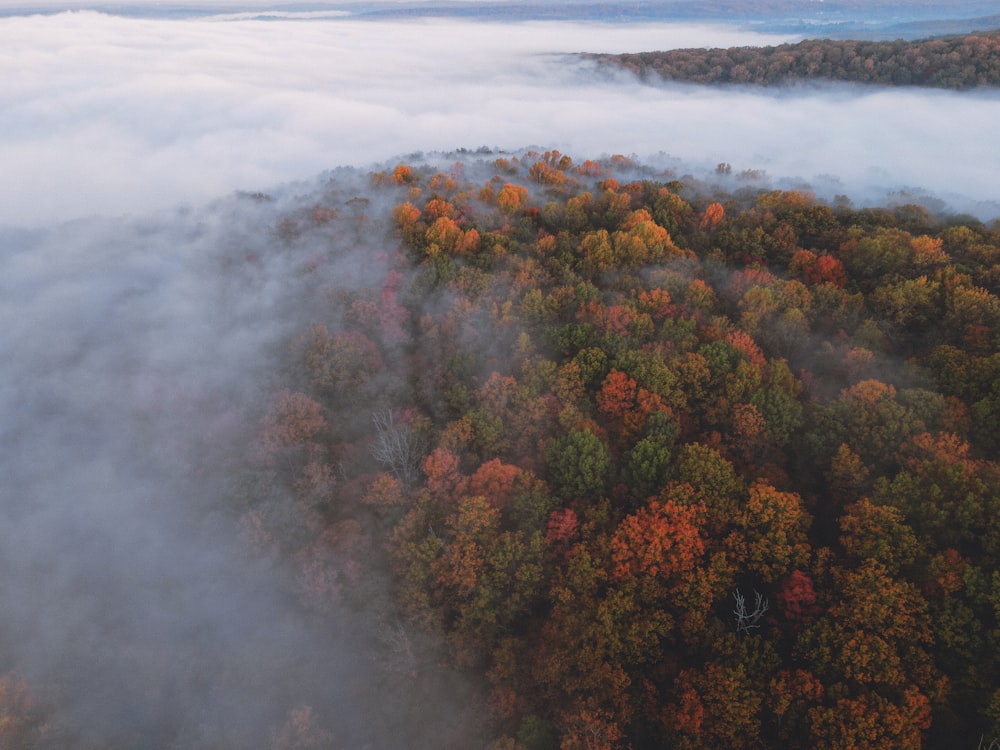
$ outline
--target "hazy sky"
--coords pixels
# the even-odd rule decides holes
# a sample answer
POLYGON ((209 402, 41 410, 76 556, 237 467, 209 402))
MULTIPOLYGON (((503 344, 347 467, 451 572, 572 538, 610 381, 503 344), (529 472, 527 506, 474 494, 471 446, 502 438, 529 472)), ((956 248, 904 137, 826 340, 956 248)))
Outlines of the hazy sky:
POLYGON ((312 18, 280 21, 232 20, 232 14, 197 20, 165 20, 113 17, 85 11, 42 16, 0 18, 0 223, 37 223, 96 212, 113 214, 201 201, 236 189, 259 190, 341 164, 366 165, 412 151, 487 146, 517 149, 532 145, 557 148, 579 159, 615 153, 645 155, 663 152, 697 164, 732 163, 735 169, 762 168, 775 177, 838 176, 847 194, 871 184, 883 188, 908 186, 996 201, 1000 153, 994 126, 1000 119, 1000 95, 819 88, 782 95, 643 85, 624 77, 614 81, 596 76, 589 66, 552 53, 634 51, 675 47, 778 43, 791 38, 758 36, 726 27, 577 23, 493 24, 431 19, 379 22, 312 18))

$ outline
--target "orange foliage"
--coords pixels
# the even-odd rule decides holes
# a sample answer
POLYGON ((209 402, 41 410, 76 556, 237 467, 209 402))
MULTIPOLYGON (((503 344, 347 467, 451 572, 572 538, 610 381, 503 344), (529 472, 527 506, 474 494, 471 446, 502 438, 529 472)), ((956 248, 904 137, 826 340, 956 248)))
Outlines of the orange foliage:
POLYGON ((613 577, 617 580, 626 580, 641 574, 666 579, 686 574, 693 569, 704 552, 704 546, 696 522, 698 506, 682 506, 669 500, 665 502, 653 501, 647 506, 628 516, 622 521, 611 540, 610 547, 613 566, 613 577))
POLYGON ((586 160, 574 168, 580 175, 595 177, 600 176, 605 171, 604 168, 599 161, 591 160, 586 160))
POLYGON ((514 483, 521 474, 521 469, 516 466, 502 463, 499 459, 493 459, 481 465, 470 477, 468 481, 467 490, 470 494, 483 496, 493 507, 503 508, 509 500, 514 483))
POLYGON ((526 207, 529 200, 529 194, 526 188, 522 186, 507 183, 496 193, 496 202, 499 209, 505 214, 509 216, 514 214, 526 207))
POLYGON ((699 226, 703 231, 712 232, 716 231, 721 225, 725 215, 724 207, 720 203, 716 202, 707 207, 700 221, 699 226))
POLYGON ((847 274, 842 262, 838 259, 830 255, 824 255, 818 256, 809 250, 799 249, 793 255, 789 267, 790 273, 814 285, 828 283, 840 288, 845 287, 847 280, 847 274))
MULTIPOLYGON (((446 174, 438 172, 428 182, 428 187, 430 190, 448 193, 455 191, 458 187, 454 177, 446 174)), ((462 166, 458 163, 457 167, 462 166)))
POLYGON ((417 230, 417 224, 421 219, 421 211, 408 201, 398 205, 393 209, 392 216, 404 239, 408 242, 412 241, 417 230))
POLYGON ((750 363, 757 367, 762 367, 766 365, 766 358, 752 336, 742 330, 737 330, 726 334, 724 341, 748 356, 750 363))
POLYGON ((551 166, 543 161, 539 161, 532 166, 529 171, 530 176, 537 182, 541 184, 554 185, 562 185, 566 183, 568 178, 564 172, 551 166))
POLYGON ((654 288, 649 290, 644 290, 640 292, 637 299, 638 303, 638 308, 642 311, 650 315, 651 319, 658 324, 663 322, 666 318, 670 316, 673 310, 671 298, 667 290, 660 288, 654 288))
POLYGON ((792 492, 782 492, 761 481, 757 481, 750 488, 748 501, 743 506, 740 524, 744 530, 743 542, 748 568, 760 575, 765 581, 772 582, 786 574, 791 569, 803 566, 808 562, 809 548, 805 534, 811 520, 804 509, 800 496, 792 492))
POLYGON ((402 505, 406 501, 400 481, 390 473, 384 472, 379 474, 371 484, 362 499, 363 503, 376 509, 379 513, 384 513, 395 507, 402 505))
POLYGON ((815 703, 822 698, 824 691, 822 683, 810 672, 800 669, 793 670, 782 670, 770 682, 768 693, 768 702, 774 714, 780 719, 786 715, 794 703, 815 703))
POLYGON ((429 227, 426 233, 426 238, 428 242, 436 245, 442 250, 449 253, 453 252, 458 241, 462 234, 462 230, 457 225, 454 220, 445 216, 441 216, 429 227))
POLYGON ((440 198, 433 198, 424 205, 423 214, 428 220, 432 222, 442 217, 454 219, 457 213, 455 207, 449 202, 440 198))
POLYGON ((415 180, 412 168, 406 165, 399 164, 393 171, 392 180, 398 184, 412 184, 415 180))
POLYGON ((261 440, 265 447, 275 450, 302 445, 312 440, 327 427, 322 406, 305 394, 282 391, 275 396, 271 411, 262 421, 261 440))
POLYGON ((454 454, 441 448, 437 448, 424 459, 422 468, 426 476, 426 485, 429 491, 438 498, 451 500, 460 490, 464 488, 465 478, 459 471, 459 458, 454 454))
POLYGON ((684 301, 689 305, 694 308, 708 312, 713 310, 717 302, 717 298, 713 289, 704 281, 700 279, 695 279, 690 282, 685 293, 684 301))
POLYGON ((457 498, 457 509, 447 518, 447 530, 452 537, 443 554, 434 561, 433 568, 437 585, 448 592, 448 598, 454 601, 468 599, 475 591, 485 566, 485 553, 483 541, 495 535, 499 521, 499 512, 488 504, 482 496, 457 498))
POLYGON ((480 234, 475 228, 471 228, 458 236, 455 242, 454 251, 455 255, 472 255, 479 251, 481 244, 480 234))
POLYGON ((607 417, 613 419, 621 419, 634 406, 637 389, 636 381, 623 372, 616 370, 612 370, 603 381, 601 389, 596 398, 599 411, 607 417))

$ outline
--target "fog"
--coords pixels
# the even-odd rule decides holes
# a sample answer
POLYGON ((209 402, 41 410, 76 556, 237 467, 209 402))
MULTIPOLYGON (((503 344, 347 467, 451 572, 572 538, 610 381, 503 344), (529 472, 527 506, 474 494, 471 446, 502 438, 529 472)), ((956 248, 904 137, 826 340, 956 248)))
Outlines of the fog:
MULTIPOLYGON (((709 170, 720 161, 864 201, 901 189, 937 195, 953 208, 989 216, 998 203, 1000 97, 994 94, 869 90, 827 86, 777 93, 651 85, 599 71, 567 53, 775 43, 791 39, 716 26, 459 22, 454 20, 368 21, 294 13, 264 22, 240 14, 250 3, 222 8, 212 17, 182 19, 119 17, 88 11, 0 18, 0 404, 0 573, 0 671, 15 668, 55 700, 55 722, 69 733, 58 746, 263 748, 289 710, 308 705, 345 747, 447 747, 446 734, 476 724, 474 692, 466 683, 415 686, 376 662, 380 610, 334 612, 318 619, 289 599, 288 570, 248 554, 225 507, 237 465, 282 364, 287 337, 316 321, 317 289, 373 283, 372 258, 389 241, 374 227, 364 241, 346 232, 288 245, 274 231, 282 214, 329 186, 327 168, 378 164, 420 151, 540 146, 581 159, 622 152, 692 170, 709 170), (267 191, 275 201, 251 201, 235 191, 267 191), (232 259, 252 256, 260 262, 233 267, 232 259)), ((338 206, 355 194, 351 173, 335 173, 338 206)))
MULTIPOLYGON (((296 203, 279 195, 270 203, 235 197, 194 211, 167 212, 140 220, 87 220, 33 232, 6 231, 0 235, 0 399, 5 407, 0 429, 0 560, 3 615, 0 619, 0 671, 14 669, 40 697, 54 735, 45 747, 268 748, 290 712, 310 707, 317 726, 352 747, 393 747, 399 735, 410 737, 414 747, 434 747, 451 727, 468 724, 476 693, 469 688, 446 689, 417 666, 386 662, 385 636, 393 630, 378 590, 349 605, 318 613, 297 598, 294 571, 279 558, 254 552, 237 524, 245 460, 292 333, 316 320, 317 289, 364 285, 376 251, 343 231, 344 240, 281 242, 274 226, 296 203), (422 680, 422 692, 413 692, 414 674, 422 680)), ((372 226, 372 243, 384 239, 372 226)))
POLYGON ((556 147, 581 159, 622 152, 642 157, 663 153, 703 168, 726 160, 736 169, 764 169, 769 175, 812 181, 825 174, 841 180, 836 192, 868 197, 903 187, 938 193, 957 209, 989 214, 996 207, 976 208, 975 202, 999 200, 995 178, 1000 162, 993 129, 1000 116, 1000 95, 819 86, 781 93, 644 85, 630 78, 596 74, 592 66, 563 53, 632 51, 678 47, 771 44, 795 39, 716 26, 530 22, 506 24, 434 19, 370 21, 292 15, 284 20, 234 20, 234 12, 187 20, 118 17, 82 12, 0 18, 0 163, 0 224, 38 224, 95 213, 116 215, 207 200, 235 189, 259 190, 343 164, 365 165, 410 152, 481 147, 556 147))

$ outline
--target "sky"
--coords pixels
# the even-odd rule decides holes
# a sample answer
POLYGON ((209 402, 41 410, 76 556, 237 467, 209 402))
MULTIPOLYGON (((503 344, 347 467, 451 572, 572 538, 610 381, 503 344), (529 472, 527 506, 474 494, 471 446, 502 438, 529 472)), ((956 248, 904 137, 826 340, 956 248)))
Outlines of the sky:
MULTIPOLYGON (((0 477, 0 672, 16 657, 30 683, 62 686, 61 718, 95 743, 123 747, 257 747, 288 708, 312 704, 330 730, 360 746, 384 742, 408 716, 419 716, 428 734, 410 745, 433 747, 443 724, 470 708, 467 684, 420 690, 368 662, 378 623, 349 616, 321 621, 294 616, 284 597, 287 570, 252 564, 226 518, 213 510, 234 492, 227 462, 237 461, 283 362, 282 343, 322 311, 322 299, 303 280, 317 252, 327 257, 325 288, 379 282, 362 274, 389 239, 334 232, 296 255, 274 239, 280 215, 321 190, 339 166, 380 167, 437 150, 554 148, 581 160, 619 153, 660 161, 676 170, 711 170, 718 162, 847 195, 859 203, 899 190, 928 191, 959 209, 998 217, 1000 96, 815 86, 782 93, 645 85, 623 75, 604 74, 566 53, 779 43, 795 37, 759 35, 727 26, 582 23, 484 23, 438 19, 364 21, 310 13, 263 21, 240 13, 248 4, 225 5, 215 16, 192 18, 118 17, 91 11, 0 16, 0 477), (239 191, 273 193, 275 203, 249 202, 239 191), (234 273, 233 257, 261 259, 234 273)), ((335 203, 363 190, 348 179, 335 203)))
POLYGON ((598 76, 590 65, 561 53, 634 51, 696 46, 762 45, 796 40, 786 35, 760 35, 724 26, 531 22, 508 24, 436 19, 368 21, 293 16, 288 20, 244 20, 231 8, 214 17, 178 20, 114 17, 88 11, 0 19, 0 183, 0 224, 41 224, 93 214, 117 215, 197 203, 238 190, 262 190, 343 164, 366 166, 412 152, 472 148, 556 148, 579 159, 622 153, 643 157, 663 153, 700 167, 728 161, 737 169, 761 169, 776 178, 835 178, 844 184, 834 191, 860 197, 900 188, 929 190, 944 197, 959 210, 975 209, 976 201, 1000 201, 995 175, 1000 165, 993 124, 1000 120, 1000 95, 823 87, 778 94, 678 86, 647 86, 627 77, 598 76))

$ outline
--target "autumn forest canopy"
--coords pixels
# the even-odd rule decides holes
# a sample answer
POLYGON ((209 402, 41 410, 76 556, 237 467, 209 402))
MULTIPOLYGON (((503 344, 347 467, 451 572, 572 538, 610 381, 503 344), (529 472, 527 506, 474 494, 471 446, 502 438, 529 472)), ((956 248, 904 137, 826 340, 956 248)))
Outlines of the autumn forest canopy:
POLYGON ((607 65, 624 68, 649 81, 656 79, 701 84, 736 84, 765 86, 786 85, 819 80, 849 82, 890 86, 917 86, 960 90, 1000 86, 1000 31, 913 41, 854 41, 817 39, 771 47, 746 47, 722 49, 684 49, 656 52, 588 56, 607 65))
MULTIPOLYGON (((314 596, 355 597, 385 548, 406 632, 443 632, 447 664, 482 677, 488 693, 480 741, 493 748, 954 747, 1000 731, 1000 443, 1000 231, 972 220, 934 216, 917 206, 854 210, 847 202, 826 206, 803 192, 743 190, 725 193, 660 177, 621 158, 579 163, 555 151, 497 158, 484 179, 457 163, 447 171, 404 165, 373 176, 373 192, 393 202, 383 280, 371 289, 331 289, 311 326, 288 345, 288 376, 261 422, 258 474, 293 491, 291 506, 274 505, 273 489, 240 501, 256 543, 300 560, 314 596)), ((281 241, 292 246, 345 221, 343 205, 320 205, 281 224, 281 241)), ((373 231, 387 217, 364 214, 362 231, 373 231)))
MULTIPOLYGON (((274 253, 292 258, 307 288, 305 324, 282 344, 282 370, 268 386, 224 510, 251 557, 290 565, 295 606, 322 620, 342 611, 377 612, 386 701, 406 696, 412 721, 434 716, 432 689, 456 673, 482 687, 474 719, 456 728, 439 716, 423 746, 505 750, 666 748, 969 748, 1000 731, 1000 227, 915 206, 856 208, 845 198, 827 205, 811 194, 682 179, 622 157, 582 161, 552 151, 458 156, 444 167, 416 159, 371 175, 361 193, 331 182, 274 221, 267 239, 274 253)), ((57 746, 45 711, 59 696, 10 676, 0 681, 1 735, 22 747, 57 746)), ((337 747, 337 717, 314 705, 296 708, 266 738, 273 748, 337 747)), ((234 248, 222 264, 226 275, 253 274, 261 258, 234 248)), ((272 199, 257 193, 239 200, 262 212, 272 199)))

